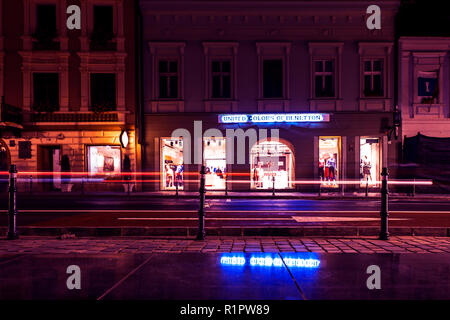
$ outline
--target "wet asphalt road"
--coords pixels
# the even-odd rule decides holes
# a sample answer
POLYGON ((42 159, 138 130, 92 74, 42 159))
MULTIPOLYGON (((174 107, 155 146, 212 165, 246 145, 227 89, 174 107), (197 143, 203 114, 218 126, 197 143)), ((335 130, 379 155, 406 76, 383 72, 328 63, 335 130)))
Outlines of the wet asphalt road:
MULTIPOLYGON (((123 197, 119 198, 109 197, 63 198, 59 197, 49 198, 35 196, 19 199, 18 204, 20 226, 39 226, 197 226, 198 201, 196 199, 174 198, 163 198, 123 197)), ((277 199, 206 199, 206 221, 209 226, 241 226, 245 225, 260 226, 330 225, 346 225, 373 226, 379 224, 380 200, 311 200, 277 199)), ((450 203, 445 201, 391 200, 389 205, 390 215, 390 224, 394 226, 407 226, 450 227, 450 203)), ((0 199, 0 226, 7 226, 7 199, 0 199)))

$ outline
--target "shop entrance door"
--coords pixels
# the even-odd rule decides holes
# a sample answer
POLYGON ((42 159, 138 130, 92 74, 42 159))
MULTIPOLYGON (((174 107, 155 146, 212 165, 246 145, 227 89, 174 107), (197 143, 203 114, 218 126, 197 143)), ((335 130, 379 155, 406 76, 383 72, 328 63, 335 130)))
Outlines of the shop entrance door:
POLYGON ((38 160, 38 171, 45 172, 52 172, 53 174, 44 175, 41 177, 43 180, 43 190, 46 191, 57 190, 61 188, 61 179, 60 150, 60 146, 50 145, 52 146, 38 146, 38 150, 37 154, 38 160))
POLYGON ((376 137, 360 137, 360 173, 361 187, 367 186, 372 187, 378 186, 378 181, 380 181, 381 167, 381 159, 380 138, 376 137))
POLYGON ((278 141, 264 141, 256 144, 251 150, 251 187, 254 189, 271 189, 275 186, 275 189, 288 189, 293 187, 293 181, 294 177, 293 164, 294 163, 293 154, 290 148, 284 144, 278 141))

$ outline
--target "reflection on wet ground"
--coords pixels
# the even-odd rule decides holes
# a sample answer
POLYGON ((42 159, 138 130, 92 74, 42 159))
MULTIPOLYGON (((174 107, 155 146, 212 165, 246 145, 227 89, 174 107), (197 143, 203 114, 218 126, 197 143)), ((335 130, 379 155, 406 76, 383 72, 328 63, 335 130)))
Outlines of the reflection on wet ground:
POLYGON ((322 254, 306 252, 302 253, 191 253, 169 254, 164 253, 99 255, 85 254, 58 254, 22 255, 10 254, 0 255, 0 299, 64 299, 104 299, 109 300, 126 299, 185 299, 189 300, 246 299, 276 300, 305 299, 450 299, 450 254, 322 254), (67 266, 78 265, 81 271, 81 290, 68 290, 66 283, 69 276, 67 266), (366 283, 371 274, 366 273, 370 265, 379 265, 381 273, 381 289, 368 290, 366 283))

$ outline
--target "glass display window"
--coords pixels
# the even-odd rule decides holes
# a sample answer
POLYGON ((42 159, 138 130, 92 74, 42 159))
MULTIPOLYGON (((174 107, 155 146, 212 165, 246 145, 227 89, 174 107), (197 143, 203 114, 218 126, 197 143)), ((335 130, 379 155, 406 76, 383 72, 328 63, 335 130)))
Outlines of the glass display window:
POLYGON ((340 163, 341 137, 319 137, 319 164, 318 162, 319 177, 321 181, 322 186, 329 187, 337 188, 338 184, 340 172, 340 163))
POLYGON ((183 159, 183 139, 165 138, 161 138, 161 168, 162 166, 161 174, 162 190, 174 190, 178 187, 181 191, 184 187, 184 181, 183 174, 184 170, 183 159))
POLYGON ((370 186, 376 186, 378 181, 380 180, 381 166, 380 138, 374 137, 360 137, 360 174, 361 186, 365 186, 367 184, 370 186))
POLYGON ((275 183, 275 189, 287 189, 293 187, 294 171, 294 162, 292 150, 286 145, 278 141, 262 141, 254 145, 251 150, 250 160, 251 164, 251 187, 254 189, 272 189, 275 183))
POLYGON ((89 173, 100 174, 112 174, 121 172, 121 150, 120 146, 88 146, 88 169, 89 173))
POLYGON ((204 137, 204 164, 206 169, 205 184, 206 189, 213 190, 225 190, 226 178, 226 138, 210 137, 204 137))

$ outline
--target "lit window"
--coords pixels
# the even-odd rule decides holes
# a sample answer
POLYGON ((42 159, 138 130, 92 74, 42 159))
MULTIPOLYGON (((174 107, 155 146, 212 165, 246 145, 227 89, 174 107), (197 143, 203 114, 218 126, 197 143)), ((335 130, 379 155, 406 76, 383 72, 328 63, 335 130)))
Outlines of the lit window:
POLYGON ((380 139, 375 137, 371 138, 362 137, 360 140, 360 174, 361 186, 365 186, 367 183, 369 186, 373 186, 377 185, 381 171, 381 160, 380 143, 380 139))
POLYGON ((293 154, 290 148, 286 145, 277 141, 264 141, 256 144, 252 147, 250 155, 251 167, 251 176, 252 188, 259 189, 285 189, 293 187, 294 171, 294 163, 293 154))
POLYGON ((206 169, 205 186, 207 189, 218 190, 224 190, 226 181, 226 138, 206 137, 204 139, 204 162, 206 169))
POLYGON ((88 146, 88 171, 91 173, 107 174, 120 173, 121 171, 121 157, 120 146, 88 146))
POLYGON ((319 137, 319 161, 318 165, 319 173, 319 177, 322 182, 322 185, 328 187, 338 187, 337 182, 339 180, 340 168, 340 147, 341 149, 340 137, 319 137))
POLYGON ((184 170, 183 159, 183 139, 163 138, 161 141, 161 152, 162 168, 161 172, 162 176, 162 190, 173 190, 177 189, 182 190, 184 186, 183 174, 184 170))

